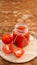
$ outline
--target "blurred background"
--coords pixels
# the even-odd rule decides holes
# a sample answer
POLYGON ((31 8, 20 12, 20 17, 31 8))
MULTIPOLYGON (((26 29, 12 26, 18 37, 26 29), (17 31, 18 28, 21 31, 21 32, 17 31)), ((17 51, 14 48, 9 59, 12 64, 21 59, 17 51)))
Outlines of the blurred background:
MULTIPOLYGON (((29 28, 29 31, 33 31, 34 33, 34 37, 36 34, 36 39, 37 37, 37 0, 0 0, 0 37, 1 39, 2 34, 7 33, 11 33, 16 23, 22 23, 22 22, 27 24, 29 28)), ((37 65, 37 56, 35 59, 31 61, 24 64, 20 64, 21 65, 37 65)), ((12 63, 10 63, 6 61, 2 58, 0 56, 0 65, 8 65, 6 64, 11 65, 12 65, 12 63)), ((19 64, 15 64, 13 63, 13 65, 19 65, 19 64)))
MULTIPOLYGON (((36 35, 37 35, 37 0, 0 0, 0 38, 2 34, 4 34, 4 33, 9 33, 10 32, 11 34, 12 30, 13 30, 14 26, 17 22, 23 22, 26 23, 29 26, 29 29, 30 31, 34 31, 36 35)), ((36 37, 37 37, 37 36, 36 37)))

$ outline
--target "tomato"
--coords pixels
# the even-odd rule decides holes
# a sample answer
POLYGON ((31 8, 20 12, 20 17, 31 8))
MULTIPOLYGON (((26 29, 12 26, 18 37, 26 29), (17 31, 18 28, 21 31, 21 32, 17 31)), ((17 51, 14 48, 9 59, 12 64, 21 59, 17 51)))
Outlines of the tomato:
POLYGON ((20 48, 14 48, 13 52, 17 58, 19 58, 23 56, 24 54, 24 50, 20 48))
POLYGON ((22 35, 18 35, 16 39, 14 44, 21 48, 22 48, 27 45, 28 45, 27 39, 22 35))
POLYGON ((3 34, 2 37, 2 41, 6 44, 8 44, 12 42, 13 38, 13 36, 9 34, 3 34))
POLYGON ((2 49, 5 54, 10 54, 14 51, 13 50, 12 44, 10 44, 3 46, 3 48, 2 49))

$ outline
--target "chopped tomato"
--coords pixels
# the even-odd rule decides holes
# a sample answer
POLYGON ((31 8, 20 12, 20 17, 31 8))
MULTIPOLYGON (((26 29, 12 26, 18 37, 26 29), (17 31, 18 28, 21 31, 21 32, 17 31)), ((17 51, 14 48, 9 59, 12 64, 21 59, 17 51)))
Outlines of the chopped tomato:
POLYGON ((3 34, 2 37, 2 41, 6 44, 8 44, 12 42, 13 38, 13 36, 9 34, 3 34))
POLYGON ((3 46, 3 48, 2 49, 5 54, 10 54, 14 51, 13 50, 12 44, 10 44, 3 46))
POLYGON ((23 36, 22 35, 18 35, 16 39, 14 44, 21 48, 22 48, 27 45, 28 45, 27 39, 23 36))
POLYGON ((23 56, 24 52, 24 50, 20 48, 15 48, 14 47, 13 52, 17 58, 19 58, 23 56))

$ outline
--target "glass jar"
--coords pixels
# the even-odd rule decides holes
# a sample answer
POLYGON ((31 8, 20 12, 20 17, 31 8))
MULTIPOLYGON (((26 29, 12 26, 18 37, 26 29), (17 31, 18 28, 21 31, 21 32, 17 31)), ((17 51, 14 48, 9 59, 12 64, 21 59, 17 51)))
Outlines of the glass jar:
POLYGON ((14 44, 21 48, 22 48, 28 45, 30 34, 30 32, 28 30, 28 26, 26 24, 22 23, 17 23, 15 26, 13 33, 13 38, 14 36, 13 41, 14 39, 14 44))

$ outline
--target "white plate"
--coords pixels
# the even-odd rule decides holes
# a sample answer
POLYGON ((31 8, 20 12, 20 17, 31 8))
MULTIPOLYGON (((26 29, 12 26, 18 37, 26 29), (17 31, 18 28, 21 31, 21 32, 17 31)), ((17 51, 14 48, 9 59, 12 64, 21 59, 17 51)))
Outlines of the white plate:
POLYGON ((20 63, 27 62, 33 59, 37 56, 37 40, 32 36, 30 36, 30 41, 28 46, 24 48, 25 52, 25 53, 22 57, 18 59, 19 58, 16 58, 14 54, 7 55, 4 53, 3 53, 2 49, 3 43, 0 39, 0 56, 4 58, 5 60, 16 63, 20 63))

